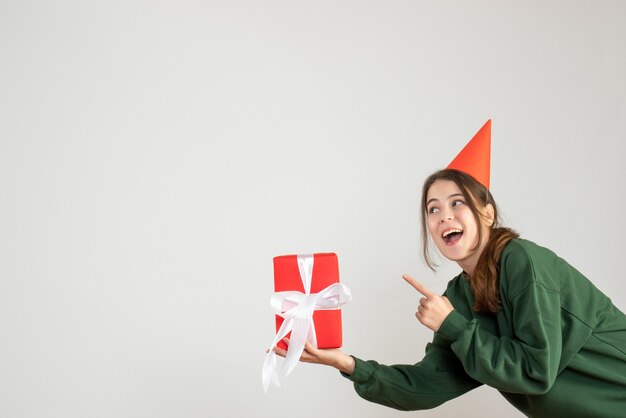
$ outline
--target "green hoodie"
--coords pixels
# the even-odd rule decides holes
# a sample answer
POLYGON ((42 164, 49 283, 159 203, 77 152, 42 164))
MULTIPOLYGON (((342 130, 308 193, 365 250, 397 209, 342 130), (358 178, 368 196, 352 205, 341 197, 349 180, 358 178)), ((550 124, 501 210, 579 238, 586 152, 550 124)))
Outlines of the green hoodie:
POLYGON ((471 286, 463 273, 450 281, 445 294, 455 308, 447 317, 426 348, 425 358, 413 365, 381 365, 374 361, 364 361, 357 358, 354 373, 344 376, 353 381, 357 393, 364 399, 401 410, 430 409, 484 384, 496 389, 521 412, 532 417, 626 417, 626 316, 582 274, 552 252, 529 241, 517 238, 508 243, 501 254, 499 280, 502 310, 494 315, 477 313, 472 310, 475 301, 471 286))

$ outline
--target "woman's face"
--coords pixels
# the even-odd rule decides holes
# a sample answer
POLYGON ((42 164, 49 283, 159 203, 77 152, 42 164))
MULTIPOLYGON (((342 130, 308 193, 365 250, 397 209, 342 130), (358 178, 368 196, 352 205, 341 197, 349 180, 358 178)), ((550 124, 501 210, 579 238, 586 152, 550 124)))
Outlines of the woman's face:
POLYGON ((441 254, 445 257, 458 263, 467 273, 472 274, 481 253, 488 239, 490 227, 493 223, 493 207, 488 204, 484 211, 485 219, 482 224, 478 225, 460 189, 454 182, 447 180, 436 180, 430 187, 427 193, 427 222, 430 235, 441 254), (483 229, 483 242, 476 248, 479 227, 483 229))

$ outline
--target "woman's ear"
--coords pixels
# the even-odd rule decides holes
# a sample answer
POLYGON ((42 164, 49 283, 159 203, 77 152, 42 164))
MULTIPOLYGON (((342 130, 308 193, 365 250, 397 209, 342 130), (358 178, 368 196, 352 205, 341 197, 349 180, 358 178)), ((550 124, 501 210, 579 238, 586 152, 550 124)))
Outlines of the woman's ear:
POLYGON ((495 210, 492 204, 487 204, 485 207, 484 211, 483 216, 485 220, 486 226, 490 227, 494 224, 495 220, 495 210))

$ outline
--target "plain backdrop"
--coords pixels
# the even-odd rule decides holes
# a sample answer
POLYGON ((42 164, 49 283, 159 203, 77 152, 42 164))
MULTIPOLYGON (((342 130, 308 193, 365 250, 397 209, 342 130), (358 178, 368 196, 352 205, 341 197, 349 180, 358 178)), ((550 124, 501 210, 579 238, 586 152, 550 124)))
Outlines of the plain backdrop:
POLYGON ((521 417, 494 389, 482 387, 433 411, 405 414, 358 398, 350 382, 329 368, 301 363, 279 388, 262 394, 261 366, 275 329, 268 300, 273 290, 272 256, 285 254, 333 251, 339 255, 341 280, 352 289, 353 301, 343 309, 345 352, 388 364, 418 362, 432 334, 414 319, 418 296, 400 277, 407 272, 440 293, 459 268, 445 263, 435 275, 420 261, 418 196, 425 176, 447 164, 488 118, 493 118, 492 189, 507 224, 529 239, 552 249, 588 276, 621 309, 626 310, 626 286, 624 277, 626 193, 626 3, 622 1, 268 1, 240 0, 62 1, 0 0, 0 416, 5 417, 400 417, 521 417))

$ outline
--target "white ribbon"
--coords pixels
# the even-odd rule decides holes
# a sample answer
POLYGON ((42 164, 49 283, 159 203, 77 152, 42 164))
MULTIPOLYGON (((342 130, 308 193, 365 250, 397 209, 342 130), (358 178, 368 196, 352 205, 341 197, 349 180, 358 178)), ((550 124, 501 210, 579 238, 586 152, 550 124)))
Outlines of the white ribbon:
POLYGON ((285 377, 295 368, 303 352, 306 341, 317 347, 317 343, 312 313, 316 310, 330 310, 337 309, 351 300, 351 294, 349 288, 341 283, 335 283, 315 294, 310 293, 314 260, 313 255, 297 255, 299 272, 304 286, 305 293, 297 291, 275 292, 270 301, 272 309, 276 314, 285 318, 275 337, 263 365, 263 382, 264 392, 268 390, 271 382, 280 388, 280 382, 277 364, 277 355, 273 350, 280 341, 291 331, 291 336, 285 362, 281 371, 285 377))

